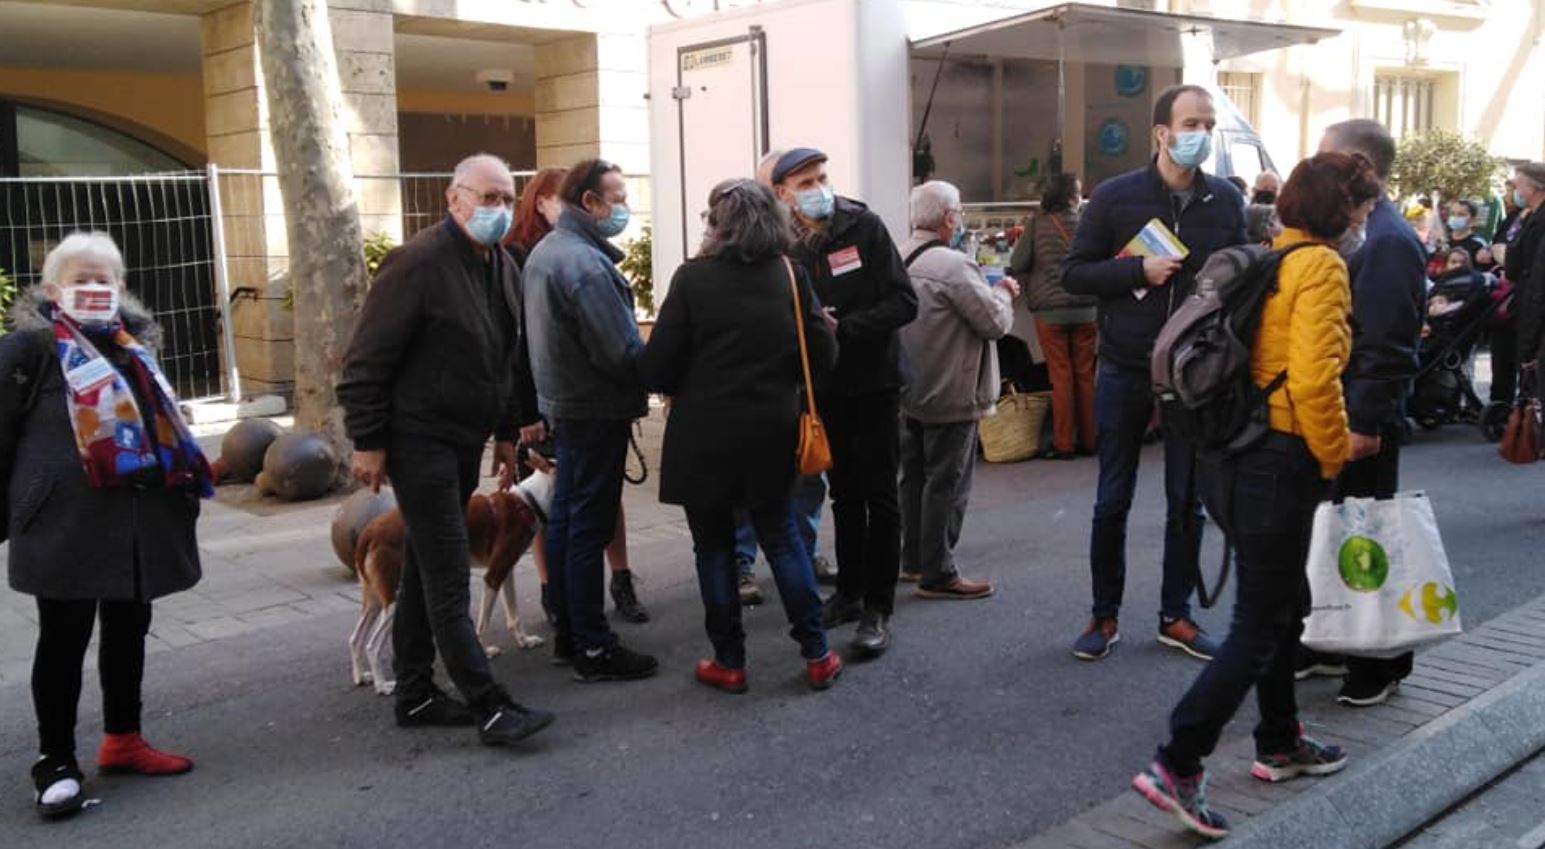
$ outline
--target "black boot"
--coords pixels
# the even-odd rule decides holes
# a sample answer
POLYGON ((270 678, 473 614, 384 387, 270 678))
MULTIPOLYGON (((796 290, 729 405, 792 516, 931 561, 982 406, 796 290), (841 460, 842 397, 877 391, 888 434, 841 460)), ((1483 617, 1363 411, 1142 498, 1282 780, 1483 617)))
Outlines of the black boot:
POLYGON ((610 590, 618 616, 626 621, 637 624, 648 622, 650 618, 648 611, 641 605, 636 594, 631 571, 624 570, 613 573, 610 585, 610 590))

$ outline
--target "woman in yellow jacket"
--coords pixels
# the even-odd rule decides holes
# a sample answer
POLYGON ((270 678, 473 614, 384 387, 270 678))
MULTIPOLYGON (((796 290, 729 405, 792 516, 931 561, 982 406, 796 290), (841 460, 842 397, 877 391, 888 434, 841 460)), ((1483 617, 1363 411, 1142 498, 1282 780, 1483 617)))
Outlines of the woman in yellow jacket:
POLYGON ((1305 568, 1314 510, 1350 453, 1350 438, 1341 380, 1351 349, 1349 276, 1335 245, 1348 230, 1362 226, 1380 189, 1365 159, 1324 152, 1298 165, 1278 199, 1278 214, 1286 230, 1272 243, 1276 249, 1307 243, 1282 258, 1275 292, 1266 300, 1251 355, 1255 385, 1265 387, 1285 371, 1285 383, 1268 397, 1270 432, 1260 443, 1216 467, 1202 467, 1202 492, 1221 494, 1237 555, 1238 589, 1230 631, 1220 650, 1172 712, 1170 739, 1149 769, 1134 778, 1134 788, 1196 832, 1216 839, 1228 833, 1225 819, 1206 805, 1203 761, 1251 688, 1257 691, 1261 720, 1255 731, 1257 756, 1251 772, 1257 779, 1272 782, 1339 771, 1347 762, 1343 751, 1303 736, 1294 694, 1295 649, 1309 601, 1305 568))

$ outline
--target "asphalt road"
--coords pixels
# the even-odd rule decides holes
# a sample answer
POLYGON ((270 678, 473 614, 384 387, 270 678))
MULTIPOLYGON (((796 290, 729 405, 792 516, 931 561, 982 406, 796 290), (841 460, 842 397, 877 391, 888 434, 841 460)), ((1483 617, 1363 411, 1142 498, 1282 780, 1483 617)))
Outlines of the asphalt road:
MULTIPOLYGON (((72 822, 44 826, 32 813, 28 770, 35 742, 26 687, 0 688, 0 847, 516 846, 521 847, 915 847, 977 849, 1011 845, 1121 791, 1161 738, 1167 712, 1200 666, 1154 644, 1162 531, 1161 458, 1148 451, 1130 534, 1131 561, 1123 642, 1109 659, 1092 665, 1075 661, 1068 650, 1088 614, 1087 539, 1095 466, 1092 460, 982 468, 958 556, 966 573, 997 582, 997 597, 977 603, 900 601, 895 649, 879 662, 852 666, 833 691, 807 692, 780 607, 770 603, 749 615, 752 692, 740 698, 717 694, 690 681, 691 664, 707 650, 687 552, 680 542, 641 546, 634 554, 656 622, 620 627, 629 643, 661 655, 663 675, 641 684, 578 685, 547 664, 546 651, 503 656, 494 667, 520 699, 558 711, 559 722, 520 752, 483 749, 468 731, 399 731, 391 722, 390 701, 347 686, 347 614, 153 656, 147 672, 147 733, 198 758, 198 771, 184 779, 92 779, 104 803, 72 822)), ((1477 624, 1545 591, 1539 555, 1545 533, 1545 467, 1508 467, 1472 428, 1457 426, 1419 437, 1405 457, 1405 484, 1430 492, 1453 562, 1465 620, 1477 624)), ((82 713, 82 759, 89 759, 99 726, 96 686, 88 682, 82 713)), ((535 613, 534 579, 520 572, 523 609, 535 613)), ((1226 631, 1226 610, 1198 615, 1215 633, 1226 631)), ((1252 722, 1247 709, 1228 734, 1244 735, 1252 722)), ((1215 569, 1217 536, 1211 534, 1206 556, 1215 569)))

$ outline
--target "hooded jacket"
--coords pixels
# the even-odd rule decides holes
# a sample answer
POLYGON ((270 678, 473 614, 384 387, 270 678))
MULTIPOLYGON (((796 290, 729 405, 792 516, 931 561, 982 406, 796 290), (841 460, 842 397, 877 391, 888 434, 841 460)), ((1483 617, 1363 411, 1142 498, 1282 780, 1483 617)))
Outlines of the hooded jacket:
POLYGON ((1180 210, 1154 163, 1146 167, 1111 178, 1098 185, 1085 209, 1063 266, 1063 286, 1069 293, 1099 297, 1100 356, 1105 361, 1127 368, 1149 370, 1153 345, 1165 321, 1193 290, 1195 275, 1214 251, 1247 242, 1243 200, 1238 190, 1227 181, 1196 170, 1190 201, 1180 210), (1158 218, 1190 249, 1181 268, 1163 287, 1148 287, 1141 256, 1119 257, 1120 251, 1152 220, 1158 218))

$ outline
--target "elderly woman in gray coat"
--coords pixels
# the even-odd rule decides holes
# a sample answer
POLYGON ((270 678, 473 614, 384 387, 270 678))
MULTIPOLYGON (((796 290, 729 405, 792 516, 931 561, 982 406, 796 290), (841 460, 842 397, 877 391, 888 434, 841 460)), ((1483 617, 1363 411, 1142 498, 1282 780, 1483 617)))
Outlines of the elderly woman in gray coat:
POLYGON ((212 494, 210 468, 179 413, 175 395, 151 352, 160 335, 149 313, 123 291, 123 258, 110 237, 101 233, 73 233, 46 257, 41 285, 27 292, 10 311, 15 330, 0 340, 0 484, 5 487, 10 587, 37 599, 39 634, 31 680, 42 754, 32 769, 39 813, 49 818, 74 813, 83 806, 82 774, 75 757, 74 733, 84 657, 96 620, 101 620, 99 671, 104 704, 105 737, 97 759, 102 771, 155 775, 184 773, 193 767, 188 759, 154 750, 140 735, 141 684, 152 599, 193 587, 201 575, 195 532, 200 497, 212 494))

